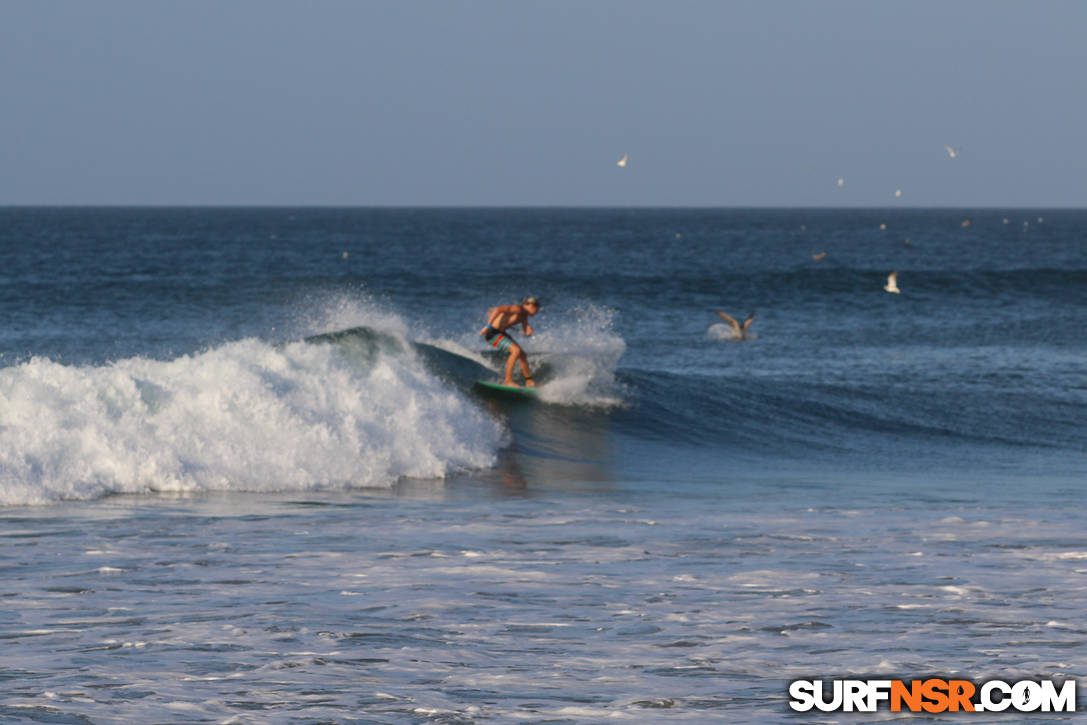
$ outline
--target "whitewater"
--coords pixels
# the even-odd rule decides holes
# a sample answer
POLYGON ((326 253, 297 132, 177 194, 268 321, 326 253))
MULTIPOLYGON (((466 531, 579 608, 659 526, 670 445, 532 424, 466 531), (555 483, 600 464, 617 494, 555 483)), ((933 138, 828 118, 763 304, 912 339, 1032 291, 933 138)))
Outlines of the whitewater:
POLYGON ((367 370, 350 367, 332 346, 298 343, 276 346, 251 338, 167 362, 136 358, 101 367, 71 367, 40 358, 0 371, 0 492, 3 505, 95 498, 106 494, 164 491, 308 489, 335 486, 390 486, 401 477, 439 478, 454 471, 491 466, 504 436, 499 426, 455 391, 443 387, 405 352, 377 356, 367 370))
MULTIPOLYGON (((1087 675, 1087 536, 1080 507, 1087 475, 1087 243, 1084 213, 1076 210, 382 209, 0 209, 0 562, 0 720, 15 723, 407 723, 774 722, 803 719, 786 704, 790 680, 846 678, 1081 679, 1087 675), (505 361, 477 336, 487 308, 528 295, 542 300, 531 338, 514 328, 541 386, 537 400, 486 394, 473 382, 498 378, 505 361), (715 310, 741 317, 756 312, 747 340, 727 335, 715 310), (894 268, 901 294, 882 291, 894 268)), ((1078 712, 970 716, 971 723, 1073 721, 1078 712)), ((949 717, 921 712, 911 722, 948 722, 949 717)))

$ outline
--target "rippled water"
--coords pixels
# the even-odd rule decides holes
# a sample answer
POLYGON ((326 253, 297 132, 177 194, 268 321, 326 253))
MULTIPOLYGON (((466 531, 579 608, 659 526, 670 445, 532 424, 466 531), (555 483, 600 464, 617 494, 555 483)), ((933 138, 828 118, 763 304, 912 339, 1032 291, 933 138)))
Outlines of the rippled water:
MULTIPOLYGON (((0 721, 22 723, 328 723, 860 722, 843 714, 801 715, 787 709, 789 680, 863 676, 1022 680, 1087 676, 1087 540, 1080 503, 1087 478, 1087 242, 1084 212, 830 210, 0 209, 0 299, 7 318, 0 341, 0 721), (477 337, 484 309, 530 292, 544 301, 527 348, 542 385, 537 403, 482 395, 472 381, 497 377, 498 362, 477 337), (757 312, 750 340, 733 342, 714 311, 757 312), (889 269, 899 269, 900 296, 881 291, 889 269)), ((912 722, 1056 722, 1076 714, 905 717, 912 722)))
POLYGON ((1015 513, 978 506, 901 506, 876 514, 863 508, 783 506, 777 511, 710 498, 681 502, 655 494, 538 493, 506 489, 497 477, 491 481, 414 482, 383 495, 349 494, 122 498, 7 512, 0 522, 4 648, 19 655, 5 658, 1 712, 8 722, 379 722, 724 722, 757 723, 784 719, 787 681, 799 677, 951 673, 1012 679, 1073 675, 1087 670, 1082 603, 1087 595, 1087 537, 1073 514, 1028 507, 1015 513))

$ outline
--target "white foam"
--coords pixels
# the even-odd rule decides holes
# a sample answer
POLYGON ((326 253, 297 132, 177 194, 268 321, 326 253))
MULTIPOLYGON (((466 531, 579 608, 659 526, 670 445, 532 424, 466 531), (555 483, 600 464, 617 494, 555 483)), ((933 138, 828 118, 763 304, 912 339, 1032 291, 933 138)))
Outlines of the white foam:
POLYGON ((540 397, 548 403, 586 405, 597 407, 613 407, 623 404, 623 386, 616 381, 615 373, 619 360, 626 350, 626 343, 614 330, 615 310, 594 306, 587 306, 574 309, 552 320, 526 345, 531 363, 544 362, 550 367, 549 380, 540 388, 540 397), (545 351, 535 356, 532 350, 545 351))
POLYGON ((301 314, 296 322, 299 336, 336 332, 358 327, 366 327, 403 338, 409 337, 409 325, 405 320, 394 312, 386 308, 364 293, 357 292, 350 295, 338 295, 311 301, 305 314, 301 314))
POLYGON ((280 490, 343 486, 389 486, 401 477, 439 478, 456 470, 492 466, 504 435, 499 426, 464 397, 430 375, 405 345, 405 353, 380 355, 366 370, 337 353, 336 345, 293 343, 277 347, 255 339, 229 343, 203 353, 164 362, 134 357, 104 366, 67 366, 39 357, 0 372, 0 505, 40 504, 67 499, 88 499, 119 492, 233 490, 280 490))

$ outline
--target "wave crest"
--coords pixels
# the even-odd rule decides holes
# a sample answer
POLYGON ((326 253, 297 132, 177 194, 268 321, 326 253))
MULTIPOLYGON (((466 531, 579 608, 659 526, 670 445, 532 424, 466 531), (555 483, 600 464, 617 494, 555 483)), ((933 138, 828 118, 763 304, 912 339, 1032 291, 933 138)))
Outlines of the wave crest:
POLYGON ((134 357, 105 366, 66 366, 40 357, 0 371, 0 505, 24 505, 132 492, 223 490, 282 490, 330 487, 387 487, 401 477, 442 477, 455 471, 492 466, 505 437, 500 425, 429 373, 409 347, 378 334, 370 343, 351 346, 298 342, 277 346, 253 339, 230 343, 200 354, 164 362, 134 357))

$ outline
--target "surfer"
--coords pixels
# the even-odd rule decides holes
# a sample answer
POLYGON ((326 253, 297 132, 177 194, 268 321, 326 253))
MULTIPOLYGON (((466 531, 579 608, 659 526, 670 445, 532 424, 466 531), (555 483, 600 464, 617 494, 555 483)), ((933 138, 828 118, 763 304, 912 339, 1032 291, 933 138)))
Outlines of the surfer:
POLYGON ((525 335, 531 336, 534 331, 527 319, 538 313, 539 303, 535 297, 525 297, 520 304, 512 304, 490 308, 487 312, 487 325, 479 332, 492 347, 509 353, 505 368, 505 375, 502 385, 515 386, 512 376, 515 362, 519 362, 524 378, 525 385, 532 388, 536 385, 531 376, 525 352, 506 330, 513 325, 522 324, 525 335))
POLYGON ((715 311, 729 326, 732 332, 732 336, 734 340, 742 340, 747 338, 747 331, 753 320, 755 313, 753 310, 746 319, 742 323, 738 323, 735 319, 722 311, 715 311))

